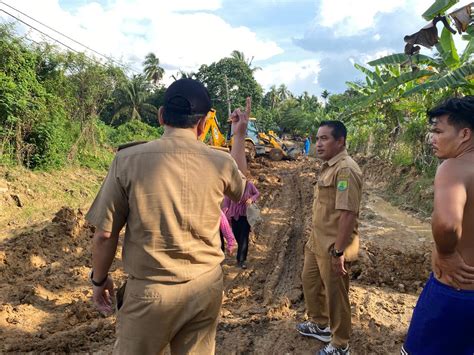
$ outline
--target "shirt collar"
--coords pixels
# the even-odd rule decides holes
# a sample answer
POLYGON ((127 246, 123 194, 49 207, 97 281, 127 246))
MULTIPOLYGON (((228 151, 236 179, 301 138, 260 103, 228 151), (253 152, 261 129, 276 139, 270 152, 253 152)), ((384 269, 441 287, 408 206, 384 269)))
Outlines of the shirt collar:
POLYGON ((187 139, 196 140, 198 139, 196 135, 193 130, 190 129, 178 128, 165 125, 165 131, 162 137, 174 137, 187 139))
POLYGON ((347 156, 348 156, 348 153, 346 149, 345 149, 339 153, 326 162, 325 161, 324 165, 333 166, 342 159, 347 156))

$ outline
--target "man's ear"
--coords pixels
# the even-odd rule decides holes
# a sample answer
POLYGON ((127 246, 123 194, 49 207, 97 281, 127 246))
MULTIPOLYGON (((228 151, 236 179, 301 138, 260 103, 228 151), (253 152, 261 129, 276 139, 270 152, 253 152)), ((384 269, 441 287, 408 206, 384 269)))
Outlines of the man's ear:
POLYGON ((164 126, 165 123, 163 117, 163 113, 164 109, 163 106, 161 106, 158 111, 158 121, 160 125, 160 126, 164 126))
POLYGON ((462 128, 460 132, 460 135, 463 143, 471 140, 473 136, 472 131, 470 128, 462 128))
POLYGON ((205 127, 207 115, 203 117, 198 121, 197 128, 197 134, 199 138, 203 132, 205 127))
POLYGON ((343 136, 338 139, 337 140, 338 144, 342 147, 344 147, 346 144, 346 140, 343 136))

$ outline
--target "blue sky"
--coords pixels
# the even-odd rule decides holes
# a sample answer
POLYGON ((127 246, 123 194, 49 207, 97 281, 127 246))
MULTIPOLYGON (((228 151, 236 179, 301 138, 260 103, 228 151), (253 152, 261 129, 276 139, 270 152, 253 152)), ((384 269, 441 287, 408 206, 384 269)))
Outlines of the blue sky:
MULTIPOLYGON (((253 63, 263 69, 256 72, 255 77, 265 89, 285 83, 295 95, 305 91, 318 95, 325 89, 333 93, 342 92, 346 87, 345 82, 362 77, 354 67, 354 63, 362 64, 384 55, 404 51, 403 35, 414 33, 426 24, 421 15, 435 0, 361 0, 357 2, 349 0, 184 0, 163 1, 142 0, 2 0, 7 4, 96 50, 120 61, 139 71, 145 55, 153 51, 159 58, 166 71, 164 82, 169 84, 171 75, 179 70, 194 71, 202 64, 209 64, 229 55, 233 49, 241 50, 248 58, 254 57, 253 63)), ((59 39, 77 50, 84 51, 79 45, 61 37, 0 3, 0 7, 59 39)), ((18 29, 34 40, 42 39, 41 35, 24 27, 18 29)), ((453 9, 463 6, 470 1, 460 1, 453 9)), ((4 23, 9 17, 0 12, 0 17, 4 23)))

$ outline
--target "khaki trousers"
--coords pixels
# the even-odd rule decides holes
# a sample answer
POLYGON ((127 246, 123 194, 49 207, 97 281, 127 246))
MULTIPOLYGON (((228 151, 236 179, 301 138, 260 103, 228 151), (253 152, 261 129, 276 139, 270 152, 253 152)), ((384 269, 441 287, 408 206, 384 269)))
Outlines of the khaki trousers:
POLYGON ((351 309, 348 295, 349 287, 349 276, 336 276, 332 270, 331 259, 330 254, 322 256, 316 255, 305 245, 305 256, 302 277, 303 289, 307 313, 311 321, 323 327, 330 325, 332 336, 332 344, 337 347, 345 347, 349 341, 351 330, 351 309))
POLYGON ((215 337, 222 300, 223 290, 222 270, 220 266, 194 280, 179 284, 162 284, 151 281, 129 278, 125 289, 123 305, 118 313, 117 326, 117 338, 114 349, 114 354, 140 355, 155 354, 163 354, 166 347, 170 343, 171 354, 215 354, 215 337))

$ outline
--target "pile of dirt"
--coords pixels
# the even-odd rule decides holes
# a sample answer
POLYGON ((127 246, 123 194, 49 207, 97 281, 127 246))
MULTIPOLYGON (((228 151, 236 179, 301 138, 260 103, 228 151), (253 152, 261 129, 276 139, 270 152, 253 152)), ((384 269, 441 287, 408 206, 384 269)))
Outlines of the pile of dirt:
POLYGON ((3 343, 2 351, 27 352, 31 351, 44 352, 58 352, 83 351, 90 348, 94 342, 101 343, 104 337, 111 337, 114 333, 113 319, 100 319, 90 303, 91 289, 87 279, 90 268, 90 247, 93 228, 86 222, 82 211, 64 207, 56 213, 51 223, 42 229, 25 231, 19 235, 4 242, 0 256, 0 277, 3 281, 0 287, 0 326, 3 343))
POLYGON ((38 228, 50 223, 55 214, 62 206, 66 205, 72 208, 83 208, 88 206, 97 192, 104 177, 105 172, 82 168, 72 167, 58 171, 45 172, 39 171, 33 171, 23 168, 0 167, 0 227, 0 241, 18 235, 24 226, 38 228))
POLYGON ((387 286, 396 289, 401 292, 420 292, 429 275, 431 268, 431 249, 426 245, 420 250, 414 250, 410 251, 397 249, 392 247, 382 248, 373 243, 364 243, 361 249, 359 260, 351 267, 352 278, 364 284, 386 287, 387 286))

